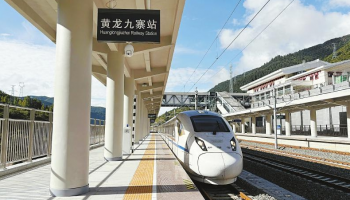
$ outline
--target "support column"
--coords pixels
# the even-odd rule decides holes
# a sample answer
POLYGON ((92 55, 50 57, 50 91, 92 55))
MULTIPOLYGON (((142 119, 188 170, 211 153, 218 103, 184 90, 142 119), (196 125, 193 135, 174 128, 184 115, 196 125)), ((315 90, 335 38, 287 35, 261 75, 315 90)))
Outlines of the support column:
POLYGON ((350 102, 348 102, 347 109, 347 130, 348 138, 350 138, 350 102))
POLYGON ((144 138, 148 135, 147 133, 147 129, 149 128, 147 128, 148 112, 146 107, 144 103, 143 104, 143 138, 144 138))
POLYGON ((120 52, 109 52, 107 60, 107 85, 106 108, 106 116, 105 139, 105 145, 104 156, 106 160, 111 161, 122 160, 123 127, 123 123, 124 95, 124 55, 120 52))
POLYGON ((135 135, 135 143, 139 143, 142 138, 142 103, 141 105, 142 101, 141 93, 139 92, 137 92, 137 96, 136 109, 136 126, 135 135))
POLYGON ((233 132, 236 133, 236 123, 234 122, 233 121, 232 126, 233 132))
POLYGON ((271 129, 271 120, 272 116, 269 114, 270 115, 266 115, 266 133, 267 135, 271 135, 272 134, 271 129))
POLYGON ((311 109, 310 112, 310 125, 311 133, 311 137, 317 137, 317 130, 316 111, 318 110, 314 109, 311 109))
POLYGON ((252 128, 252 134, 256 134, 256 116, 252 116, 252 122, 251 120, 252 128))
MULTIPOLYGON (((134 81, 133 77, 128 77, 130 78, 124 77, 124 93, 127 98, 127 106, 126 103, 126 98, 124 98, 124 116, 123 120, 127 120, 128 121, 123 123, 126 128, 127 124, 130 129, 130 140, 129 142, 131 146, 132 142, 132 137, 133 119, 133 109, 135 89, 135 84, 134 86, 135 81, 134 81)), ((128 142, 127 140, 126 142, 128 142)))
POLYGON ((51 169, 50 187, 50 191, 53 196, 71 196, 83 194, 89 191, 88 179, 89 171, 89 147, 90 125, 91 91, 91 80, 92 62, 91 58, 92 50, 92 42, 93 0, 59 0, 57 10, 58 15, 57 20, 56 53, 55 84, 55 102, 53 128, 51 169))
POLYGON ((285 112, 285 130, 286 136, 291 136, 291 121, 290 114, 289 112, 285 112))
POLYGON ((245 120, 243 117, 241 120, 241 132, 244 133, 245 133, 245 120))

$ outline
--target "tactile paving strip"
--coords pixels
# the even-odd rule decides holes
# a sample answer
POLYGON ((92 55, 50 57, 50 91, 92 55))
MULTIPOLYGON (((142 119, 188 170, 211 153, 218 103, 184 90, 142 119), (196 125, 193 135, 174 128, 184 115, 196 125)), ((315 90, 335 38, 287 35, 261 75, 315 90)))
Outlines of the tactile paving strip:
POLYGON ((130 184, 126 191, 123 199, 126 200, 151 200, 152 198, 153 177, 154 169, 154 162, 155 146, 155 142, 153 142, 155 138, 155 136, 153 135, 142 158, 130 184))

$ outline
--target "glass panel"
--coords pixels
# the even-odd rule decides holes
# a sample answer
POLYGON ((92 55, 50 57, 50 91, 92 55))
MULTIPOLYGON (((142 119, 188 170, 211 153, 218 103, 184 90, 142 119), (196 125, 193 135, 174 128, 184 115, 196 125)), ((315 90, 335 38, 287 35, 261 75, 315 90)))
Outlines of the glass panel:
POLYGON ((195 132, 215 132, 213 131, 220 132, 229 132, 229 130, 222 118, 216 116, 204 115, 202 116, 195 116, 191 117, 191 119, 194 129, 195 132))
POLYGON ((292 93, 291 92, 291 86, 285 86, 285 95, 292 93))
POLYGON ((265 99, 265 94, 264 93, 260 95, 262 101, 263 100, 265 99))
POLYGON ((282 96, 283 94, 283 87, 279 88, 278 89, 278 96, 282 96))

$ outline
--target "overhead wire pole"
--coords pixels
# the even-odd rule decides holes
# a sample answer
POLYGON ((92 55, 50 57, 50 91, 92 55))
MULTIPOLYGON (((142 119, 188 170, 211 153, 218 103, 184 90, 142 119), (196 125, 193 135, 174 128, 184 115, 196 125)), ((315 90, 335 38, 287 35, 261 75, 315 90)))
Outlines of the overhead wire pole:
POLYGON ((202 75, 195 83, 190 89, 189 91, 195 86, 208 71, 219 59, 226 51, 232 44, 241 34, 248 26, 256 17, 265 7, 271 0, 268 0, 254 16, 245 26, 238 34, 230 43, 220 54, 214 61, 207 69, 202 75))
POLYGON ((239 55, 253 42, 274 22, 292 3, 296 0, 292 0, 276 17, 257 35, 239 52, 233 57, 230 61, 216 73, 212 76, 205 80, 205 81, 209 81, 207 80, 211 79, 219 73, 225 68, 226 68, 225 66, 226 66, 231 63, 232 63, 233 60, 239 55))

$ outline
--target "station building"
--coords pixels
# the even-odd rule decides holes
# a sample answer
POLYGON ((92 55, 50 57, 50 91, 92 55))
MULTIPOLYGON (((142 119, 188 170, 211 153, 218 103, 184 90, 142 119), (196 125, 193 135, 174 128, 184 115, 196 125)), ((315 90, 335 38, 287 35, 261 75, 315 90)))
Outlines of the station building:
POLYGON ((304 62, 300 64, 280 69, 250 83, 241 87, 240 89, 247 92, 251 98, 251 108, 236 112, 225 114, 224 116, 233 122, 233 126, 237 133, 260 133, 268 135, 274 133, 273 122, 274 90, 276 94, 277 124, 280 130, 276 131, 282 135, 300 135, 316 137, 321 136, 350 137, 348 128, 350 114, 347 110, 350 94, 349 80, 350 64, 350 60, 334 63, 329 63, 318 59, 310 62, 304 62))

